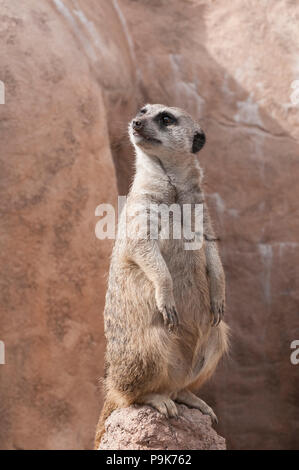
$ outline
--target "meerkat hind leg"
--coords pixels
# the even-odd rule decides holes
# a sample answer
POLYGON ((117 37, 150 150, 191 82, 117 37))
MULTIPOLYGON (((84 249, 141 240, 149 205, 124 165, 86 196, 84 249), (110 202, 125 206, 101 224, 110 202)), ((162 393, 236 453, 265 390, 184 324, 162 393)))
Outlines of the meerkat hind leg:
POLYGON ((172 417, 177 418, 178 414, 177 408, 173 400, 167 396, 162 394, 154 393, 146 394, 135 403, 141 404, 150 405, 158 411, 163 415, 170 418, 172 417))
POLYGON ((217 424, 219 422, 218 421, 217 417, 212 408, 208 405, 201 399, 191 392, 190 390, 185 389, 178 392, 178 393, 175 400, 179 403, 181 403, 193 408, 199 409, 203 414, 206 414, 210 416, 213 424, 217 424))

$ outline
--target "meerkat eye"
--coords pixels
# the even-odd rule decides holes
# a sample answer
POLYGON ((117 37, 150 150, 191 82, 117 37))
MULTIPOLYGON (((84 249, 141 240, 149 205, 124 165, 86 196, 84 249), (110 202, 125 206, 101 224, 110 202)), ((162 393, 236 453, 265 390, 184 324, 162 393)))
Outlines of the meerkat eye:
POLYGON ((175 123, 175 119, 172 117, 168 115, 165 114, 161 116, 161 120, 164 125, 167 126, 175 123))
POLYGON ((144 114, 148 111, 147 110, 146 108, 142 108, 139 112, 139 114, 144 114))

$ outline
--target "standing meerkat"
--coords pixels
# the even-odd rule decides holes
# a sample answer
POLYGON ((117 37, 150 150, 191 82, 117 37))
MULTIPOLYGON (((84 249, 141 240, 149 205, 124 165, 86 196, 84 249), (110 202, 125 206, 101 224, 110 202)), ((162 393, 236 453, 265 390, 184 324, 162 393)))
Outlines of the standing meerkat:
POLYGON ((97 428, 95 443, 97 449, 105 429, 104 424, 106 419, 114 409, 128 406, 134 403, 150 405, 167 417, 178 417, 175 401, 198 409, 211 416, 213 423, 218 421, 212 409, 194 393, 213 373, 219 360, 228 348, 228 327, 222 320, 225 304, 225 277, 201 184, 201 171, 196 154, 205 144, 205 136, 199 125, 183 110, 158 104, 148 105, 142 108, 129 125, 129 135, 136 152, 136 170, 135 177, 119 222, 118 234, 112 255, 104 316, 107 343, 104 384, 105 400, 97 428), (186 204, 203 204, 203 242, 200 249, 192 250, 185 249, 185 239, 162 238, 159 224, 157 239, 152 239, 147 226, 143 227, 145 236, 141 237, 123 235, 140 230, 140 218, 133 216, 135 207, 147 214, 153 204, 177 204, 181 207, 186 204))

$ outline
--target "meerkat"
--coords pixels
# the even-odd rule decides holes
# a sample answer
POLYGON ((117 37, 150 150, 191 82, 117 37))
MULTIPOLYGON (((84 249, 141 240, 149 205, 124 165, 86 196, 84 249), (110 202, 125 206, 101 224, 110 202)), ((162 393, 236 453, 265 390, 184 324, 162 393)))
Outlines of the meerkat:
POLYGON ((218 422, 213 409, 195 394, 203 383, 213 374, 219 360, 228 348, 228 327, 223 320, 225 305, 225 277, 202 188, 202 174, 197 155, 205 143, 205 133, 189 114, 180 109, 157 104, 148 104, 141 109, 129 125, 129 135, 136 152, 136 170, 134 180, 119 222, 118 233, 112 254, 104 314, 105 334, 107 341, 104 384, 105 400, 96 431, 95 448, 98 448, 103 433, 105 420, 115 408, 139 404, 150 405, 164 415, 170 418, 179 416, 175 402, 199 409, 202 413, 210 415, 213 422, 218 422), (144 237, 124 236, 124 230, 137 230, 133 207, 137 206, 147 214, 152 203, 159 204, 203 204, 203 242, 201 248, 196 250, 186 250, 183 239, 162 239, 159 233, 156 239, 150 238, 147 226, 144 237))

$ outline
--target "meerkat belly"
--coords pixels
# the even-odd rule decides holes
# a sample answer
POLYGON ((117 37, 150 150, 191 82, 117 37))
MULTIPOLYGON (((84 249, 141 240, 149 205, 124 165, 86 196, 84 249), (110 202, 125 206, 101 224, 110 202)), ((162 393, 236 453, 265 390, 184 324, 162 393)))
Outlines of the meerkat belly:
POLYGON ((174 390, 177 383, 188 383, 189 379, 200 366, 203 354, 201 348, 201 337, 206 334, 210 320, 209 313, 209 292, 206 273, 204 252, 186 252, 181 245, 168 246, 161 249, 163 256, 172 275, 175 299, 180 321, 180 327, 174 335, 164 325, 162 316, 156 306, 154 286, 147 278, 144 272, 136 265, 127 264, 111 273, 110 285, 116 287, 107 295, 105 313, 106 337, 111 345, 108 349, 108 355, 111 359, 117 355, 117 360, 130 363, 137 354, 147 362, 160 364, 161 370, 161 380, 171 380, 174 390), (117 337, 117 353, 114 351, 117 337), (135 345, 131 349, 130 344, 135 345))
POLYGON ((206 271, 206 262, 204 250, 184 250, 184 244, 176 241, 168 242, 167 244, 161 243, 160 249, 166 262, 172 277, 175 301, 180 321, 180 327, 177 333, 176 340, 171 343, 172 355, 177 360, 169 363, 169 375, 173 378, 174 382, 187 384, 193 381, 195 377, 199 374, 203 364, 205 355, 205 349, 211 329, 210 297, 209 290, 208 279, 206 271))
POLYGON ((182 322, 189 326, 193 330, 195 324, 201 328, 210 321, 209 315, 210 313, 210 299, 208 279, 206 269, 206 261, 204 249, 196 250, 185 250, 183 241, 179 240, 168 240, 166 244, 164 241, 159 242, 161 251, 172 277, 174 293, 177 308, 182 322))

